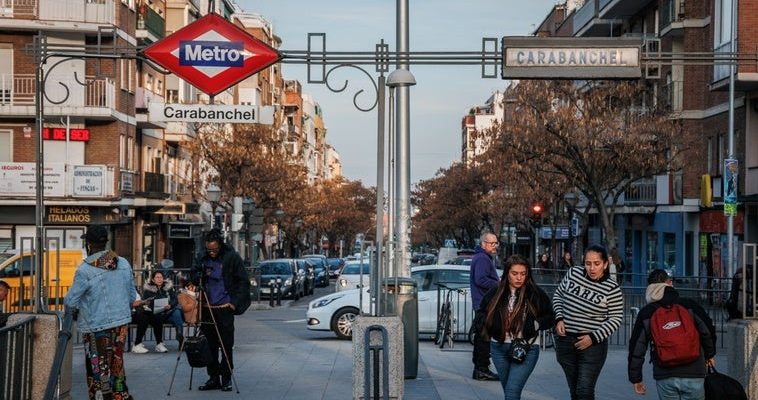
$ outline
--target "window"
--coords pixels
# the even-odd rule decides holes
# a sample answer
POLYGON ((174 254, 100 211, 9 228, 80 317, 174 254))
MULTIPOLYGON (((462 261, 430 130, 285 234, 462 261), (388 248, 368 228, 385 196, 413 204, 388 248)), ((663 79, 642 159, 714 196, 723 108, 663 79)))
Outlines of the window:
POLYGON ((128 136, 127 141, 126 153, 127 161, 126 168, 130 170, 134 170, 134 159, 133 155, 134 149, 134 138, 128 136))
POLYGON ((127 138, 123 135, 120 136, 120 141, 119 146, 120 144, 119 159, 119 167, 123 169, 127 168, 126 159, 127 161, 127 151, 128 151, 126 143, 127 143, 126 139, 127 138))
POLYGON ((8 130, 0 130, 0 162, 13 162, 12 152, 13 144, 12 137, 12 131, 8 130))
MULTIPOLYGON (((716 0, 714 14, 714 52, 719 53, 723 53, 731 51, 732 22, 732 0, 716 0)), ((714 65, 714 82, 726 78, 729 74, 730 70, 729 65, 725 64, 714 65)))
POLYGON ((174 89, 167 89, 166 94, 166 102, 169 103, 179 103, 178 96, 178 90, 174 89))
POLYGON ((647 233, 647 271, 649 272, 659 267, 658 266, 657 246, 658 242, 658 233, 652 231, 647 233))
POLYGON ((152 91, 153 89, 153 83, 154 79, 152 75, 150 74, 146 74, 145 83, 145 89, 152 91))

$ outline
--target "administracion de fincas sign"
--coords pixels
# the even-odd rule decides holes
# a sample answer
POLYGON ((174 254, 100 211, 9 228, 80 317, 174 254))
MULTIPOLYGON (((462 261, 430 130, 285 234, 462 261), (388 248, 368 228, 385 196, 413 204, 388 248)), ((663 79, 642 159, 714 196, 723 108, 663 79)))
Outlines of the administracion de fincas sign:
POLYGON ((254 37, 244 30, 216 14, 211 13, 194 22, 147 48, 143 53, 150 59, 180 77, 207 94, 214 95, 226 89, 251 75, 264 69, 281 59, 281 53, 254 37))

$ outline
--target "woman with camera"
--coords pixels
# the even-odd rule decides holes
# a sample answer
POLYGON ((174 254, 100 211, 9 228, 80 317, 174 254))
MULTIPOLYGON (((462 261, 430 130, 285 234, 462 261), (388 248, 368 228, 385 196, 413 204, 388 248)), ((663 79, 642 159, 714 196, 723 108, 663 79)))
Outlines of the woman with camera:
POLYGON ((535 367, 539 356, 539 344, 538 331, 551 328, 554 324, 554 316, 548 295, 534 282, 529 262, 521 255, 514 255, 505 260, 502 278, 498 286, 489 290, 483 299, 480 308, 487 311, 482 332, 490 339, 491 356, 499 377, 504 393, 505 400, 518 400, 528 378, 535 367))

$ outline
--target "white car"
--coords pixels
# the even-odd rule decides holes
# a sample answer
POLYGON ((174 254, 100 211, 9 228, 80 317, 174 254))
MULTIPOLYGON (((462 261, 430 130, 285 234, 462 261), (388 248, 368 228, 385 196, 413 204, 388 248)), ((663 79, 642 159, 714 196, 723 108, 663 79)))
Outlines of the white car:
POLYGON ((361 261, 349 261, 345 263, 337 277, 335 291, 338 292, 346 290, 356 289, 362 287, 370 287, 370 266, 367 260, 363 260, 363 264, 361 261))
MULTIPOLYGON (((416 281, 418 290, 418 318, 419 334, 434 334, 437 327, 438 295, 443 302, 448 291, 445 287, 451 288, 450 292, 455 322, 453 326, 456 335, 466 335, 471 324, 473 314, 471 310, 471 299, 469 289, 469 266, 457 265, 425 265, 413 267, 411 271, 411 278, 416 281)), ((306 314, 308 330, 323 331, 332 331, 340 338, 349 340, 352 336, 352 323, 359 314, 359 293, 363 292, 363 302, 362 307, 364 315, 370 313, 370 298, 367 284, 362 290, 356 289, 340 291, 321 297, 310 302, 306 314)))

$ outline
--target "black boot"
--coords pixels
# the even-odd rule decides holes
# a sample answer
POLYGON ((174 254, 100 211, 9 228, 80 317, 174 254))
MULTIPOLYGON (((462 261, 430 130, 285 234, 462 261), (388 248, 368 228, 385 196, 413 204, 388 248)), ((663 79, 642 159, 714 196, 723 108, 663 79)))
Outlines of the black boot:
POLYGON ((218 377, 211 377, 211 378, 207 380, 204 384, 198 387, 199 392, 200 391, 217 390, 222 388, 221 384, 218 377))
POLYGON ((221 390, 224 391, 232 391, 232 385, 231 378, 229 377, 222 377, 221 390))
POLYGON ((490 380, 494 381, 499 379, 498 375, 487 368, 475 368, 471 377, 476 380, 482 380, 486 381, 490 380))

